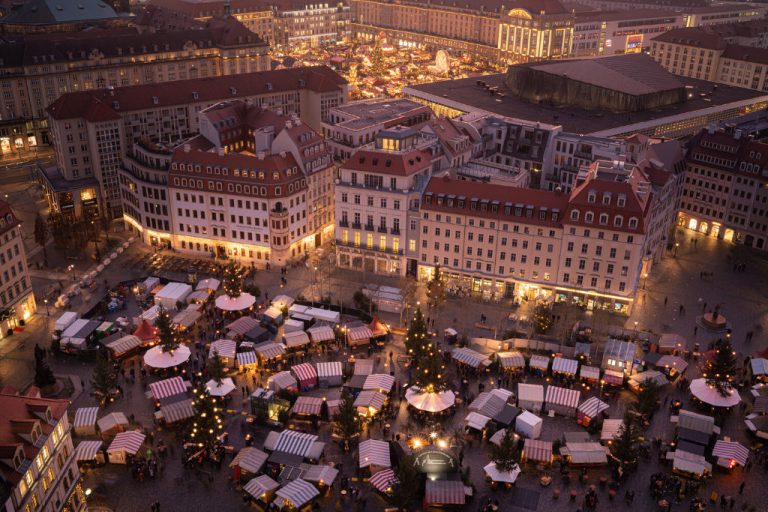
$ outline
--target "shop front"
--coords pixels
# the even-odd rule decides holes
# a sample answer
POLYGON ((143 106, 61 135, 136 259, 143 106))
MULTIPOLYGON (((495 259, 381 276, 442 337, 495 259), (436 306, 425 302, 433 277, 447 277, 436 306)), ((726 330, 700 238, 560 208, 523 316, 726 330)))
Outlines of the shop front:
POLYGON ((568 290, 559 289, 554 292, 554 301, 557 303, 563 303, 583 308, 589 311, 604 311, 626 315, 630 315, 633 301, 632 299, 594 293, 568 290))

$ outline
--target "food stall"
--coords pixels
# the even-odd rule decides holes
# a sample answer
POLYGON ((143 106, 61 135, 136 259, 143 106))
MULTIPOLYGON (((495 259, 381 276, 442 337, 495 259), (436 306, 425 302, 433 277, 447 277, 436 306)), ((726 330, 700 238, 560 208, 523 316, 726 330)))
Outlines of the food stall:
POLYGON ((518 383, 518 391, 517 396, 519 408, 535 412, 540 412, 543 406, 544 400, 544 389, 542 385, 534 384, 518 383))
POLYGON ((318 376, 318 381, 321 388, 337 386, 341 386, 343 383, 343 367, 341 361, 334 361, 330 362, 320 362, 316 363, 316 368, 318 376))
POLYGON ((527 411, 524 411, 518 415, 515 421, 515 432, 528 438, 532 439, 536 439, 541 435, 541 431, 543 424, 543 419, 527 411))
POLYGON ((592 421, 602 415, 609 407, 609 405, 598 398, 593 396, 584 401, 577 409, 577 422, 586 427, 590 425, 592 421))
POLYGON ((545 411, 550 413, 553 412, 568 417, 572 417, 576 416, 576 412, 580 399, 580 390, 576 389, 571 389, 550 385, 546 388, 546 400, 545 411))

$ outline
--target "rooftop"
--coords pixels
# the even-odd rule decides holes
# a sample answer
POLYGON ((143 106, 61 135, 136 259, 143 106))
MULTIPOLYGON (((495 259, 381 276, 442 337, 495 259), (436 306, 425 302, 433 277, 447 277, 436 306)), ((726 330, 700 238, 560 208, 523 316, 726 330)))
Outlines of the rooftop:
POLYGON ((416 111, 426 109, 423 105, 412 100, 406 99, 400 99, 384 100, 379 99, 371 101, 362 101, 349 103, 338 107, 334 109, 334 113, 338 113, 347 119, 334 125, 354 130, 360 130, 379 125, 391 121, 400 119, 410 113, 416 111))
POLYGON ((0 24, 47 25, 108 20, 118 18, 117 14, 108 2, 100 0, 70 0, 66 1, 60 0, 29 0, 15 4, 8 14, 0 19, 0 24))
POLYGON ((727 44, 721 36, 712 29, 708 27, 689 27, 687 28, 678 28, 663 33, 653 38, 653 41, 674 44, 695 46, 698 48, 717 50, 721 50, 725 48, 727 44))
POLYGON ((676 77, 687 89, 689 98, 686 102, 644 112, 620 113, 604 110, 587 110, 583 108, 532 103, 514 96, 505 85, 505 73, 480 76, 490 87, 498 87, 499 94, 492 95, 477 85, 477 77, 415 85, 404 88, 404 94, 422 98, 428 94, 431 101, 465 112, 480 110, 508 117, 561 125, 565 131, 581 134, 623 133, 623 127, 636 124, 657 121, 661 124, 663 119, 693 113, 697 111, 738 102, 756 101, 766 97, 764 93, 747 89, 720 85, 715 88, 711 82, 684 77, 676 77))
POLYGON ((39 169, 47 181, 55 192, 64 192, 80 190, 86 188, 98 188, 98 181, 93 177, 86 177, 73 180, 67 180, 61 173, 60 169, 57 167, 52 167, 44 168, 40 167, 39 169))

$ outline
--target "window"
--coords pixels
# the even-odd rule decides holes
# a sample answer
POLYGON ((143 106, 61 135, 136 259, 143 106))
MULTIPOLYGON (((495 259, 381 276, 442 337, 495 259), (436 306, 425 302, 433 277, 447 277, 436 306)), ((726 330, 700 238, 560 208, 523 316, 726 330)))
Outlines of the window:
POLYGON ((608 216, 606 213, 602 213, 599 217, 599 223, 602 225, 607 225, 608 223, 608 216))
POLYGON ((571 215, 571 220, 574 221, 578 221, 579 219, 579 211, 577 210, 572 210, 571 215))
POLYGON ((590 223, 592 223, 594 215, 593 212, 587 212, 585 215, 585 222, 590 223))
POLYGON ((629 223, 628 224, 630 229, 636 229, 638 224, 638 219, 633 217, 629 219, 629 223))

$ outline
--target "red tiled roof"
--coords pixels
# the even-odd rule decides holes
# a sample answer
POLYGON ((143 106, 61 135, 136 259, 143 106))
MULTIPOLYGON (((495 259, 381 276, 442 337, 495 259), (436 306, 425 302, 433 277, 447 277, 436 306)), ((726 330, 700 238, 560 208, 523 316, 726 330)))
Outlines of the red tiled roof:
POLYGON ((562 217, 568 204, 568 197, 560 193, 541 190, 500 186, 488 183, 459 180, 443 177, 432 177, 425 190, 421 208, 429 211, 454 212, 477 217, 512 220, 535 225, 558 226, 562 224, 562 217), (491 207, 471 209, 473 198, 480 202, 486 201, 491 204, 498 202, 497 212, 493 212, 491 207), (530 206, 534 207, 532 217, 514 215, 516 206, 522 206, 524 211, 530 206), (552 221, 551 212, 559 210, 558 221, 552 221), (453 206, 448 206, 446 199, 453 195, 453 206), (506 214, 505 209, 507 205, 511 206, 511 214, 506 214), (541 211, 546 211, 545 220, 539 217, 541 211), (463 207, 459 207, 458 202, 463 197, 463 207), (431 199, 426 198, 431 194, 431 199))
POLYGON ((20 222, 13 211, 8 203, 4 201, 0 201, 0 235, 1 235, 12 229, 20 224, 20 222))
POLYGON ((70 93, 62 95, 48 107, 48 112, 53 119, 60 120, 82 118, 91 110, 91 98, 95 98, 108 109, 112 111, 111 116, 124 112, 155 109, 194 103, 210 103, 238 97, 255 96, 297 90, 308 90, 319 93, 339 91, 347 81, 327 66, 314 66, 243 74, 122 87, 70 93))
POLYGON ((400 176, 408 176, 424 170, 430 167, 432 156, 430 152, 426 150, 416 149, 402 153, 395 153, 384 151, 365 149, 360 149, 353 154, 342 167, 349 170, 373 173, 377 173, 400 176))
POLYGON ((738 45, 728 45, 724 52, 723 52, 720 59, 730 59, 761 64, 768 64, 768 49, 738 45))
POLYGON ((694 46, 698 48, 717 50, 721 50, 726 48, 727 44, 720 35, 707 28, 701 27, 690 27, 686 28, 679 28, 670 30, 662 33, 652 39, 653 41, 683 45, 694 46))

